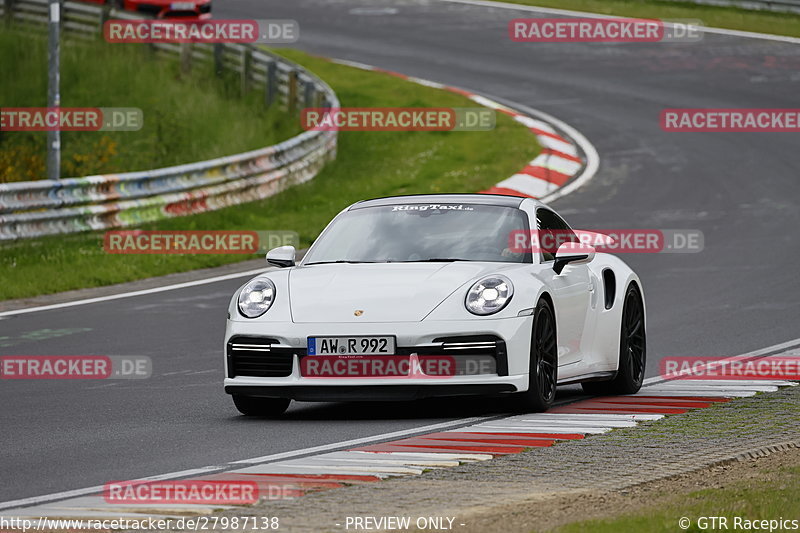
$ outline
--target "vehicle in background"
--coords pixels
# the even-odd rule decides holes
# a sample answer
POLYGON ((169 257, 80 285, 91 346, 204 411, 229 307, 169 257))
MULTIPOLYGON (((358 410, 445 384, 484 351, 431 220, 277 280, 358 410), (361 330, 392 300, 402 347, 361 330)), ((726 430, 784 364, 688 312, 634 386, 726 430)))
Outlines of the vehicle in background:
POLYGON ((200 20, 211 18, 211 0, 183 0, 179 1, 167 0, 80 0, 89 3, 112 6, 121 9, 160 19, 171 18, 196 19, 200 20))

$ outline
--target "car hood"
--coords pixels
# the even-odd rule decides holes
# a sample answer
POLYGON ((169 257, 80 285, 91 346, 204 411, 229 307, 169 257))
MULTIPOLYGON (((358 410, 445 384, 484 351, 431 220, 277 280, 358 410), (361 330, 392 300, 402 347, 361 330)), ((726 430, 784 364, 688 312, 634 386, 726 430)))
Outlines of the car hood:
POLYGON ((289 292, 292 320, 297 323, 354 322, 414 322, 423 320, 433 309, 461 286, 477 277, 501 271, 513 264, 501 265, 494 263, 464 262, 446 263, 401 263, 312 265, 293 269, 289 276, 289 292))

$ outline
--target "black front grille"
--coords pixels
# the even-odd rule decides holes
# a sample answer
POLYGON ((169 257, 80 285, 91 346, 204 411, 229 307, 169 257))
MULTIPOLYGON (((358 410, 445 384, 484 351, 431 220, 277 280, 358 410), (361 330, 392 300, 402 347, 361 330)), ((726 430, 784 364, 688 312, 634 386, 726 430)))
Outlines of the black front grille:
POLYGON ((162 6, 146 4, 139 4, 137 7, 137 11, 153 15, 157 15, 163 10, 162 6))
POLYGON ((184 10, 182 11, 168 11, 164 13, 164 18, 190 18, 195 17, 199 14, 195 11, 191 10, 184 10))
POLYGON ((200 13, 202 14, 211 12, 211 2, 204 4, 200 4, 199 9, 200 13))
POLYGON ((293 353, 303 351, 285 347, 279 347, 279 341, 271 338, 253 337, 233 337, 227 342, 228 377, 246 376, 259 377, 286 377, 292 374, 293 353))

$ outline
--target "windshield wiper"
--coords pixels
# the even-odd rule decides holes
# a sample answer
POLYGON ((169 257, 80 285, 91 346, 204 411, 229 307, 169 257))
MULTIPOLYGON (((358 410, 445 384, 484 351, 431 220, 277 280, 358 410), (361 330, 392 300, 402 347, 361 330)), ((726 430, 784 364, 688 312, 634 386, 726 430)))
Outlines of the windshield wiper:
POLYGON ((305 266, 323 264, 340 264, 345 263, 349 264, 370 263, 376 263, 376 261, 362 261, 340 260, 334 260, 332 261, 322 261, 306 263, 305 266))

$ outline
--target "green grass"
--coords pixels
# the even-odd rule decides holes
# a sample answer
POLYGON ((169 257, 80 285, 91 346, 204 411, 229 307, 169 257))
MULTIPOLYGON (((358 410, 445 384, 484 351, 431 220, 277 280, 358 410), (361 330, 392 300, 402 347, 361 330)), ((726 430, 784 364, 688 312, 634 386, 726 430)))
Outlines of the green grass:
MULTIPOLYGON (((717 525, 715 530, 708 522, 708 529, 702 529, 698 523, 698 517, 720 516, 728 518, 727 530, 745 531, 754 529, 741 527, 734 529, 734 517, 738 516, 748 520, 766 520, 782 518, 800 520, 800 467, 778 469, 769 473, 769 479, 746 479, 724 488, 700 490, 678 497, 672 497, 670 503, 607 520, 596 520, 576 522, 558 529, 558 533, 580 533, 588 531, 595 533, 674 533, 682 530, 678 525, 679 518, 686 517, 691 520, 691 525, 686 531, 697 533, 704 531, 725 531, 717 525)), ((788 531, 795 528, 791 525, 786 529, 776 528, 775 531, 788 531)))
POLYGON ((800 37, 800 15, 747 10, 730 7, 704 6, 681 2, 650 0, 502 0, 511 3, 556 8, 639 18, 670 19, 699 19, 707 26, 747 31, 800 37))
MULTIPOLYGON (((302 246, 308 245, 335 214, 351 202, 378 196, 417 193, 474 192, 487 188, 517 171, 539 151, 534 136, 525 128, 504 115, 498 113, 496 130, 482 132, 344 132, 340 133, 338 159, 329 165, 312 181, 292 188, 270 199, 208 213, 158 222, 142 227, 146 229, 198 229, 291 230, 299 232, 302 246)), ((79 288, 99 286, 170 273, 220 265, 255 257, 238 255, 109 255, 102 252, 101 234, 78 234, 22 241, 2 247, 0 258, 0 299, 18 298, 79 288)), ((338 65, 294 51, 283 50, 286 56, 306 66, 323 78, 336 90, 343 106, 477 107, 463 96, 421 86, 386 75, 338 65)))
MULTIPOLYGON (((139 45, 76 41, 63 39, 61 55, 61 106, 66 107, 133 107, 143 109, 144 127, 136 132, 63 132, 62 137, 62 177, 151 169, 229 155, 266 146, 286 139, 300 131, 299 124, 276 106, 268 111, 258 91, 242 97, 238 79, 220 79, 211 74, 211 63, 197 63, 189 74, 181 74, 177 60, 153 57, 149 48, 139 45)), ((0 25, 0 62, 3 80, 0 84, 0 104, 5 107, 43 107, 47 105, 47 40, 45 35, 6 29, 0 25)), ((0 182, 25 181, 45 178, 46 132, 5 132, 0 135, 0 182)))

